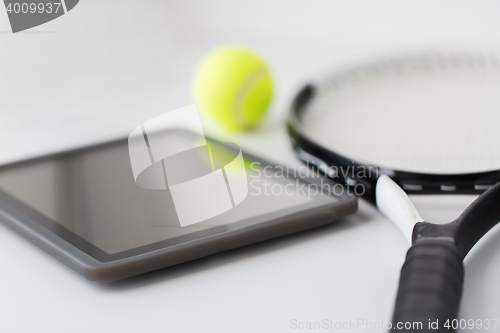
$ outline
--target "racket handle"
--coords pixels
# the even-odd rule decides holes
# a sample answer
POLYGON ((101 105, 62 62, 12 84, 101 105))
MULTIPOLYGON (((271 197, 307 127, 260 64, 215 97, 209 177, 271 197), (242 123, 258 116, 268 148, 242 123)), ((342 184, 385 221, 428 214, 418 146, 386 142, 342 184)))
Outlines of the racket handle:
POLYGON ((393 318, 391 332, 453 332, 451 320, 456 319, 461 297, 464 273, 462 260, 453 241, 444 239, 431 238, 418 240, 407 252, 406 260, 401 271, 400 281, 393 318), (447 320, 450 326, 445 328, 447 320), (418 328, 418 323, 422 324, 418 328))

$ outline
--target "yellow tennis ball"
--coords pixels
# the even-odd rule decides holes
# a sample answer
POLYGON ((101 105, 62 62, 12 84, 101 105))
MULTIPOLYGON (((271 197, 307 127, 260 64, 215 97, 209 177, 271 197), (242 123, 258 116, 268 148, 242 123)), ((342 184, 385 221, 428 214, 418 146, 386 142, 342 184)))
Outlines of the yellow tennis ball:
POLYGON ((254 127, 262 120, 273 94, 273 84, 266 64, 259 56, 247 49, 240 47, 223 47, 210 52, 202 61, 196 75, 194 85, 195 100, 200 109, 223 126, 231 130, 240 131, 254 127))

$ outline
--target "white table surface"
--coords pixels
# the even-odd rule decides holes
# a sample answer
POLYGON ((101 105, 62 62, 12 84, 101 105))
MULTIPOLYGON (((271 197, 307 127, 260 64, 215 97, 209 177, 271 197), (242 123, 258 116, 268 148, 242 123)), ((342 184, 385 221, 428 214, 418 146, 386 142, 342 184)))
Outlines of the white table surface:
MULTIPOLYGON (((499 3, 489 2, 470 3, 417 1, 341 2, 315 1, 307 5, 298 1, 285 3, 220 1, 209 4, 205 2, 83 0, 68 15, 20 34, 10 34, 6 13, 0 7, 0 164, 8 162, 125 136, 140 123, 164 112, 192 103, 190 83, 197 61, 213 47, 225 43, 237 43, 252 46, 268 60, 276 82, 276 96, 266 122, 255 132, 236 135, 220 131, 206 118, 203 123, 206 132, 238 143, 245 149, 283 164, 299 164, 292 155, 283 123, 290 100, 297 88, 309 78, 335 68, 380 56, 447 47, 477 47, 496 50, 500 45, 499 3)), ((396 227, 362 200, 357 213, 332 225, 242 248, 118 282, 104 284, 86 281, 0 223, 0 332, 219 332, 274 332, 307 331, 293 328, 291 320, 301 322, 366 320, 373 323, 390 320, 401 267, 408 244, 396 227)), ((474 249, 465 260, 466 276, 460 317, 468 319, 500 319, 500 228, 495 228, 474 249)), ((473 197, 417 197, 414 202, 428 221, 445 222, 455 218, 473 197)))

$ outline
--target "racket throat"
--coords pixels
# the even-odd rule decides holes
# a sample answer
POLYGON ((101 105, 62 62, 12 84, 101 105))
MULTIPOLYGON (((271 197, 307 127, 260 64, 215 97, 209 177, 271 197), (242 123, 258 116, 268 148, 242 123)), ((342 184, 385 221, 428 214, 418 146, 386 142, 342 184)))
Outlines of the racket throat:
POLYGON ((446 224, 435 224, 423 221, 425 222, 419 222, 415 224, 412 235, 412 244, 432 239, 437 240, 448 241, 455 245, 456 241, 455 242, 457 232, 459 225, 458 223, 454 222, 446 224))

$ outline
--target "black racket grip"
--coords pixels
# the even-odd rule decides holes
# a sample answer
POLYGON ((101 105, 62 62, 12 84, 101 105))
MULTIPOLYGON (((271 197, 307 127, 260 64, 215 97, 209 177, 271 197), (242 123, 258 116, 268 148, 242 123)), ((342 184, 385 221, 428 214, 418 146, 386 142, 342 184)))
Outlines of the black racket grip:
POLYGON ((452 240, 431 238, 417 241, 407 252, 406 260, 401 271, 400 281, 393 318, 391 332, 453 332, 453 329, 443 327, 447 322, 451 326, 452 320, 456 319, 462 292, 464 273, 462 260, 452 240))

